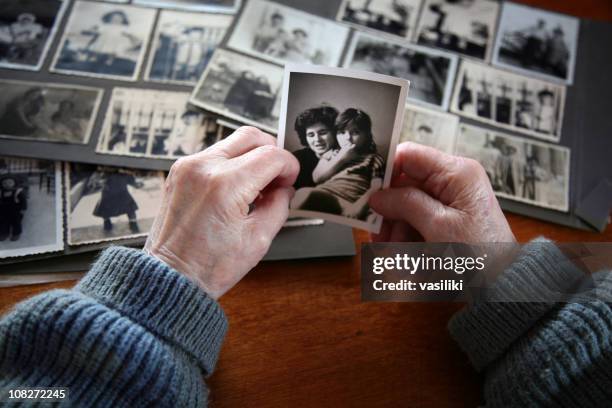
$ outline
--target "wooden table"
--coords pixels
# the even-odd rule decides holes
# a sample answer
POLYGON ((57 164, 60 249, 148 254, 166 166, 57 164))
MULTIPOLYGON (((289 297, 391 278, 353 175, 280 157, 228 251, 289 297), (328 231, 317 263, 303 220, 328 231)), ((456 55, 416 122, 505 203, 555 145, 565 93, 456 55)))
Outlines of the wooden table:
MULTIPOLYGON (((430 407, 473 407, 480 403, 481 378, 470 366, 467 359, 447 334, 446 324, 451 315, 460 308, 461 304, 431 303, 361 303, 360 298, 359 257, 347 258, 263 263, 257 267, 229 293, 222 298, 221 302, 230 320, 230 327, 215 374, 210 379, 212 407, 269 406, 393 406, 430 407)), ((579 231, 512 214, 507 215, 517 239, 524 242, 541 235, 563 242, 612 241, 612 226, 603 235, 579 231)), ((612 20, 612 4, 607 0, 560 1, 556 0, 530 0, 522 2, 588 18, 612 20)), ((52 288, 68 288, 74 285, 74 281, 60 283, 0 289, 0 313, 6 312, 12 305, 28 297, 52 288)), ((356 246, 368 240, 367 234, 355 231, 356 246)))

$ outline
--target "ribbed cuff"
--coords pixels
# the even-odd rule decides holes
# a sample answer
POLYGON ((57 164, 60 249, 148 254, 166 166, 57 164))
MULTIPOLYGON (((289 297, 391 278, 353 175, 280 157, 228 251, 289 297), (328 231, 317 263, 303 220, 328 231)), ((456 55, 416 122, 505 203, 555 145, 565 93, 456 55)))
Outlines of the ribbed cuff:
POLYGON ((449 322, 448 328, 452 336, 466 353, 477 370, 481 370, 505 352, 509 346, 554 307, 559 294, 567 293, 584 277, 584 273, 571 263, 552 242, 544 240, 536 240, 524 246, 517 260, 505 270, 491 287, 491 296, 486 300, 472 304, 456 314, 449 322), (539 301, 520 302, 516 299, 533 299, 539 301))
POLYGON ((189 280, 158 259, 148 255, 142 251, 120 247, 112 247, 104 251, 88 273, 80 282, 75 289, 101 302, 129 318, 170 343, 180 348, 197 360, 205 374, 210 374, 214 369, 228 325, 227 320, 219 304, 189 280))

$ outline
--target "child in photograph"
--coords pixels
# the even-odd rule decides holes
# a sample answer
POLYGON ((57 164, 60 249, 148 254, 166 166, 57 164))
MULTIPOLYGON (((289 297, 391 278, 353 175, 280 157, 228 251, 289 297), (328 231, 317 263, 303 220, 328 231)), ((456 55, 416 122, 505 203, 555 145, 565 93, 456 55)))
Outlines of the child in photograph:
POLYGON ((75 115, 75 104, 70 100, 65 99, 65 100, 60 101, 57 111, 52 114, 50 126, 49 130, 55 140, 60 140, 69 141, 77 139, 80 137, 81 128, 81 124, 79 120, 75 115))
POLYGON ((20 185, 17 177, 10 175, 5 175, 0 180, 0 241, 5 241, 8 237, 12 241, 19 241, 22 231, 23 212, 27 209, 27 199, 25 191, 20 185))
POLYGON ((129 27, 130 24, 127 15, 122 11, 115 10, 107 13, 102 16, 100 25, 95 25, 89 29, 81 32, 81 35, 90 36, 91 39, 83 51, 87 54, 89 62, 110 66, 118 59, 122 58, 127 53, 132 50, 137 51, 142 43, 138 38, 127 31, 123 31, 123 27, 129 27))
POLYGON ((382 186, 385 168, 385 162, 378 152, 372 133, 372 123, 368 114, 358 109, 349 108, 339 116, 336 125, 336 132, 337 148, 329 150, 322 154, 318 164, 313 171, 313 180, 317 185, 313 188, 307 188, 297 191, 291 208, 329 213, 362 220, 366 220, 370 214, 367 200, 372 192, 378 190, 382 186))
POLYGON ((553 134, 555 129, 555 117, 554 94, 548 90, 543 90, 538 93, 539 108, 535 116, 536 123, 535 127, 537 131, 545 133, 553 134))
POLYGON ((137 234, 140 230, 138 225, 136 213, 138 206, 128 189, 128 184, 135 188, 143 188, 143 183, 136 180, 133 175, 121 172, 109 172, 104 174, 102 182, 103 183, 101 196, 94 209, 93 215, 103 219, 103 227, 106 232, 110 232, 113 228, 111 218, 123 215, 127 215, 129 222, 130 231, 137 234))
POLYGON ((201 27, 189 27, 183 31, 175 43, 176 50, 175 63, 170 76, 174 79, 181 80, 197 80, 200 73, 209 56, 205 54, 206 50, 203 43, 204 29, 201 27))

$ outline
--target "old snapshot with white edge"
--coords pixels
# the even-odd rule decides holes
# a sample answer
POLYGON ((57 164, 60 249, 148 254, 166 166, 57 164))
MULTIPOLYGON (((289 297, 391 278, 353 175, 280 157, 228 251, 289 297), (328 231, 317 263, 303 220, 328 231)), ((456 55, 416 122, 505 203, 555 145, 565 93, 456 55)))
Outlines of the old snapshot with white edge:
POLYGON ((66 199, 69 206, 67 222, 68 230, 68 244, 75 245, 142 236, 149 232, 162 201, 164 176, 161 172, 128 169, 91 165, 66 163, 66 199))
POLYGON ((496 26, 500 5, 499 1, 493 0, 424 0, 418 27, 415 36, 416 42, 421 45, 439 48, 458 53, 465 57, 469 57, 484 61, 489 61, 496 30, 496 26))
POLYGON ((0 86, 2 90, 0 94, 0 138, 7 138, 77 144, 84 144, 88 143, 103 93, 103 89, 72 85, 60 85, 46 83, 0 80, 0 86))
POLYGON ((290 205, 290 216, 319 218, 375 232, 380 230, 382 217, 368 207, 368 198, 373 192, 390 185, 393 158, 400 135, 409 83, 402 79, 360 71, 304 65, 288 64, 285 69, 281 118, 279 125, 278 145, 293 153, 300 164, 300 172, 294 185, 296 193, 290 205))
POLYGON ((445 113, 427 109, 414 105, 407 105, 403 123, 403 127, 400 138, 400 142, 409 141, 432 147, 449 154, 454 154, 457 130, 459 123, 459 117, 453 114, 445 113))
POLYGON ((280 64, 288 62, 301 63, 307 63, 331 66, 338 66, 347 37, 350 29, 339 23, 273 2, 261 0, 252 0, 247 3, 241 13, 227 43, 227 47, 280 64))
POLYGON ((39 70, 43 63, 58 26, 63 16, 68 1, 56 0, 1 0, 0 5, 0 68, 12 68, 28 70, 39 70))
POLYGON ((539 142, 513 136, 497 131, 461 124, 457 136, 456 155, 472 158, 480 162, 485 169, 496 195, 506 198, 542 207, 566 212, 569 208, 569 181, 570 152, 568 148, 552 144, 539 142))
POLYGON ((283 69, 276 65, 218 48, 189 100, 195 105, 243 123, 259 127, 269 132, 276 133, 278 122, 280 106, 280 97, 283 78, 283 69))
POLYGON ((242 0, 133 0, 133 4, 139 4, 152 7, 173 9, 200 12, 223 13, 234 14, 239 8, 242 0))
POLYGON ((447 110, 450 101, 458 59, 455 55, 445 52, 400 41, 396 41, 364 33, 355 33, 353 37, 344 62, 343 66, 349 68, 363 70, 406 79, 411 82, 409 101, 438 109, 447 110))
POLYGON ((125 88, 114 88, 97 147, 97 153, 159 158, 173 158, 196 153, 215 143, 220 137, 215 117, 188 105, 189 93, 125 88))
POLYGON ((540 76, 550 80, 560 81, 571 85, 573 81, 577 50, 579 30, 579 22, 577 18, 512 3, 505 3, 502 11, 492 64, 513 69, 525 74, 540 76))
POLYGON ((59 162, 31 159, 25 159, 0 156, 0 259, 5 258, 59 251, 64 248, 63 237, 63 211, 61 165, 59 162))
POLYGON ((227 28, 232 20, 231 16, 223 15, 177 12, 163 9, 160 13, 154 38, 147 71, 145 79, 158 82, 195 85, 212 56, 214 50, 225 34, 227 28))
POLYGON ((372 30, 401 37, 408 40, 412 39, 418 18, 422 0, 343 0, 336 20, 350 24, 358 28, 372 30))
POLYGON ((454 91, 450 111, 462 116, 519 132, 535 137, 556 142, 560 140, 563 121, 563 113, 565 101, 565 87, 561 85, 512 73, 482 64, 469 61, 463 61, 460 68, 454 91))
POLYGON ((102 3, 86 1, 76 1, 73 8, 62 39, 59 45, 51 71, 60 73, 109 78, 123 80, 136 80, 143 60, 156 12, 154 9, 107 3, 102 3))

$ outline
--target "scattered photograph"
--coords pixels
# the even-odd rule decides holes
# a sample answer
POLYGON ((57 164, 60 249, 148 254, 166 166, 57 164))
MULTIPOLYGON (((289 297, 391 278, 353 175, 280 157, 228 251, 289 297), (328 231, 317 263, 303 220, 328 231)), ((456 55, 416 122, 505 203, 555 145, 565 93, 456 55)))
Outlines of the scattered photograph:
POLYGON ((511 136, 507 134, 478 127, 461 124, 457 137, 456 155, 473 158, 481 163, 485 169, 497 196, 556 210, 567 212, 569 207, 569 182, 570 150, 565 147, 511 136))
POLYGON ((66 199, 69 206, 67 224, 69 245, 76 245, 128 238, 147 235, 162 202, 164 177, 161 172, 138 170, 92 165, 66 163, 66 199))
POLYGON ((245 5, 229 38, 227 46, 236 50, 281 64, 289 62, 300 63, 306 63, 330 66, 338 66, 347 37, 349 33, 349 28, 330 20, 272 2, 261 0, 252 0, 245 5))
POLYGON ((430 107, 447 110, 450 101, 458 60, 457 56, 449 53, 415 45, 408 44, 404 41, 395 41, 363 33, 355 33, 345 59, 343 66, 354 69, 363 70, 406 79, 410 81, 409 101, 430 107))
POLYGON ((403 127, 400 138, 400 142, 409 141, 432 147, 449 154, 454 154, 457 130, 459 123, 459 117, 455 115, 431 110, 414 105, 407 105, 404 117, 403 127))
POLYGON ((283 78, 283 69, 278 66, 222 49, 217 49, 191 97, 190 102, 207 110, 240 122, 242 124, 257 126, 269 132, 276 133, 278 122, 280 106, 280 97, 283 78))
POLYGON ((290 64, 286 67, 278 145, 293 153, 300 164, 300 172, 294 185, 296 193, 290 205, 290 216, 323 219, 375 232, 380 230, 382 217, 368 207, 368 198, 373 192, 389 186, 396 146, 399 140, 409 84, 407 80, 366 72, 343 69, 290 64))
POLYGON ((217 117, 206 113, 188 104, 189 93, 125 88, 114 88, 96 150, 98 153, 157 158, 175 158, 196 153, 220 140, 219 127, 216 122, 217 117))
POLYGON ((61 21, 68 2, 60 0, 3 0, 0 4, 0 68, 13 68, 29 70, 39 70, 42 66, 49 47, 55 34, 57 27, 61 21))
POLYGON ((63 213, 61 163, 57 162, 7 157, 0 157, 0 259, 62 250, 64 246, 63 239, 63 213))
POLYGON ((440 48, 480 60, 489 61, 495 33, 500 4, 497 0, 424 0, 420 19, 415 37, 417 43, 421 45, 440 48))
POLYGON ((191 85, 195 85, 203 72, 217 46, 225 34, 226 30, 233 18, 228 15, 221 15, 168 11, 164 10, 160 13, 149 62, 146 79, 153 81, 191 85))
POLYGON ((148 40, 157 10, 126 5, 85 1, 76 1, 73 8, 51 70, 60 73, 109 78, 123 80, 136 80, 147 46, 148 40))
POLYGON ((579 19, 572 17, 517 4, 505 3, 502 10, 499 27, 493 58, 493 64, 500 66, 515 69, 523 73, 541 76, 552 80, 561 81, 569 85, 573 83, 574 69, 576 58, 579 29, 579 19))
POLYGON ((451 104, 451 112, 456 113, 462 116, 509 129, 535 137, 558 142, 561 136, 565 98, 565 87, 546 81, 527 77, 487 66, 483 64, 467 61, 463 61, 459 71, 451 104))
POLYGON ((28 139, 32 140, 79 144, 86 144, 89 140, 103 93, 103 89, 72 85, 59 85, 44 83, 0 80, 0 86, 3 90, 0 94, 0 138, 28 139))
POLYGON ((132 0, 134 4, 138 4, 160 8, 166 8, 199 12, 227 13, 232 14, 237 12, 241 4, 241 0, 132 0))
POLYGON ((340 8, 337 18, 340 21, 353 25, 358 28, 364 28, 399 36, 406 39, 412 39, 421 6, 422 0, 344 0, 340 8))

